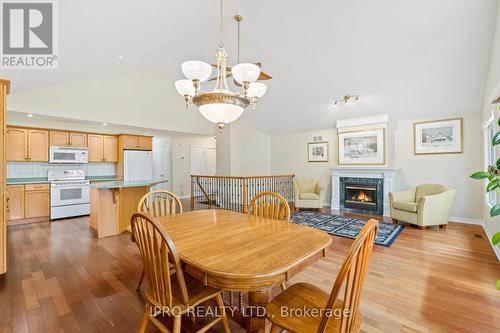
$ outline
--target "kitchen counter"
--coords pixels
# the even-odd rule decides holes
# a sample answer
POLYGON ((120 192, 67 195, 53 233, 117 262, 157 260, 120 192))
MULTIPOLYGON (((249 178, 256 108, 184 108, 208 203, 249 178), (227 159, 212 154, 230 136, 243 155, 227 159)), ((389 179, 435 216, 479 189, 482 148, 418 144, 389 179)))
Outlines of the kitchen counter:
POLYGON ((102 182, 96 183, 91 185, 92 188, 105 189, 118 189, 122 188, 141 187, 148 187, 156 185, 162 183, 169 181, 167 180, 163 180, 157 179, 157 180, 135 181, 116 181, 102 182))
POLYGON ((166 180, 158 180, 138 181, 129 182, 125 181, 96 182, 90 185, 90 212, 89 226, 96 231, 97 237, 100 238, 117 235, 127 230, 130 226, 132 216, 137 210, 139 202, 144 195, 149 192, 151 186, 166 182, 166 180))
MULTIPOLYGON (((28 177, 26 178, 7 178, 6 183, 8 185, 15 185, 36 184, 49 183, 48 178, 46 177, 28 177)), ((86 177, 86 180, 90 180, 91 182, 98 181, 107 181, 105 182, 114 181, 118 181, 122 179, 117 177, 113 175, 107 175, 105 176, 90 176, 86 177)))

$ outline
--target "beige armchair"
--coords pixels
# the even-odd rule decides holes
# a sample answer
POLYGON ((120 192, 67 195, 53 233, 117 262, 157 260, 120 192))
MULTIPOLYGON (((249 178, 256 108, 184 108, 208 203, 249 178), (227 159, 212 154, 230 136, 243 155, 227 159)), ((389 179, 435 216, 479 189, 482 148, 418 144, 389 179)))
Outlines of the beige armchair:
POLYGON ((321 209, 323 201, 323 189, 320 185, 318 180, 312 179, 293 179, 294 191, 294 204, 296 212, 300 208, 312 208, 321 209))
POLYGON ((420 230, 428 226, 433 226, 437 225, 445 227, 447 225, 450 211, 456 191, 455 189, 443 185, 435 184, 423 184, 412 188, 405 191, 389 193, 390 200, 391 214, 392 219, 396 222, 400 220, 408 223, 417 225, 420 230))

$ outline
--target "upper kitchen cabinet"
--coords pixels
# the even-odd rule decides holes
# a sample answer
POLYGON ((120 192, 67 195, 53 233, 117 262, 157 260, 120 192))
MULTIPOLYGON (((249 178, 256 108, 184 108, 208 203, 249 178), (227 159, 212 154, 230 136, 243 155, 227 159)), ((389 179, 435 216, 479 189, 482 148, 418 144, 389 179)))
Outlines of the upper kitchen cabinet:
POLYGON ((111 136, 105 135, 103 137, 104 143, 104 147, 103 149, 104 151, 103 155, 106 162, 117 162, 118 160, 118 138, 115 136, 111 136))
POLYGON ((6 157, 7 161, 23 161, 44 162, 48 162, 49 131, 45 130, 31 129, 12 127, 7 127, 7 144, 6 157))
POLYGON ((57 146, 64 147, 69 146, 69 134, 68 132, 60 131, 50 131, 50 146, 57 146))
POLYGON ((45 162, 49 160, 48 152, 49 134, 47 130, 28 129, 28 161, 37 162, 45 162))
POLYGON ((83 133, 70 132, 69 135, 69 144, 71 147, 75 147, 82 148, 87 147, 87 134, 83 133))
POLYGON ((145 150, 152 150, 152 137, 147 136, 127 135, 121 135, 120 137, 122 141, 122 145, 123 149, 145 150))
POLYGON ((6 161, 27 161, 28 156, 27 151, 27 134, 28 130, 24 128, 15 128, 7 127, 6 146, 6 161))
POLYGON ((50 131, 50 146, 69 147, 75 147, 82 148, 87 147, 87 134, 83 133, 72 132, 58 131, 50 131))
POLYGON ((117 162, 118 158, 118 141, 116 136, 103 135, 93 134, 88 134, 88 158, 89 162, 117 162))

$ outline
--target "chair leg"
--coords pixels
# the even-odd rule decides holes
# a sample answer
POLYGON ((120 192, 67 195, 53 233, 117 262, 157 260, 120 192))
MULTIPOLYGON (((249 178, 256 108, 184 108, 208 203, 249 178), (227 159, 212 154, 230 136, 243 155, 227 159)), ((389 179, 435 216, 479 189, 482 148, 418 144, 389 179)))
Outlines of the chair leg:
POLYGON ((142 272, 138 285, 136 289, 136 291, 139 291, 143 281, 145 274, 145 272, 143 268, 142 272))
POLYGON ((392 219, 392 223, 394 224, 398 224, 399 221, 396 219, 392 219))
POLYGON ((173 326, 173 333, 180 333, 181 331, 181 326, 182 316, 176 316, 174 317, 173 326))
POLYGON ((225 306, 222 299, 221 294, 218 294, 216 297, 216 302, 222 317, 222 323, 224 328, 224 332, 227 333, 231 333, 228 320, 227 315, 225 311, 225 306))
POLYGON ((148 304, 145 308, 144 312, 139 328, 138 333, 143 333, 146 331, 147 325, 149 321, 149 316, 150 308, 148 304))
POLYGON ((281 332, 282 329, 277 325, 273 323, 270 330, 270 333, 277 333, 281 332))
POLYGON ((286 290, 286 286, 285 282, 282 282, 280 285, 282 291, 285 291, 286 290))

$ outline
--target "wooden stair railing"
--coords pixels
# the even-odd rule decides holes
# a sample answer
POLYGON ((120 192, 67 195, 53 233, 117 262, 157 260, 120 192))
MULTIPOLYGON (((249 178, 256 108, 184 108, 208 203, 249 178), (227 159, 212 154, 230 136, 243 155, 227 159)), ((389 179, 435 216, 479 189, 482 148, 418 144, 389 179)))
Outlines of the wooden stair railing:
POLYGON ((191 175, 191 205, 200 204, 208 206, 206 207, 237 211, 245 213, 247 211, 250 200, 260 192, 272 191, 280 194, 289 202, 293 202, 293 182, 294 174, 289 175, 253 176, 238 177, 234 176, 215 176, 191 175))

